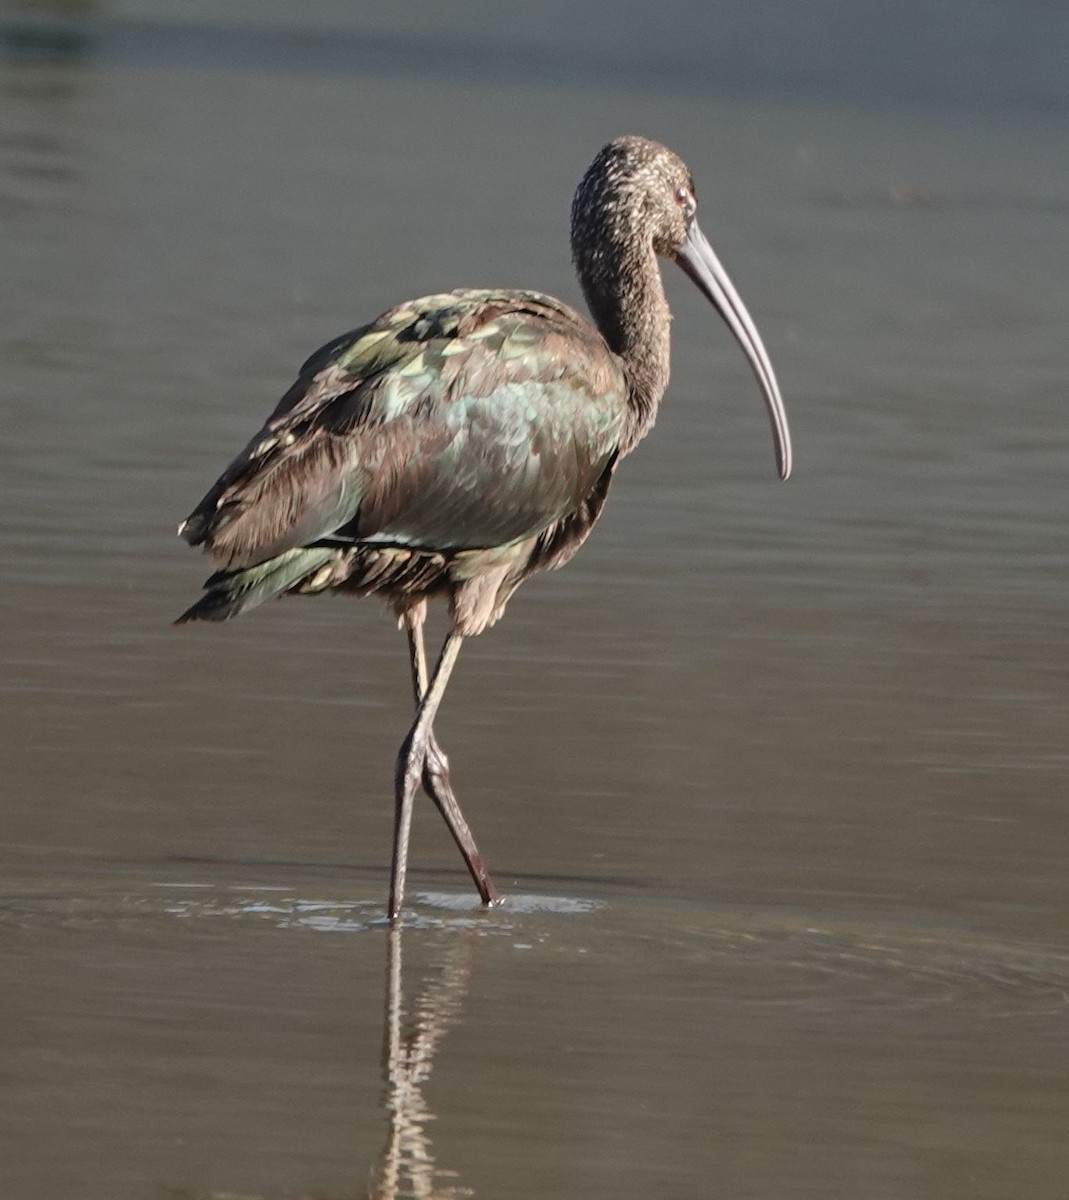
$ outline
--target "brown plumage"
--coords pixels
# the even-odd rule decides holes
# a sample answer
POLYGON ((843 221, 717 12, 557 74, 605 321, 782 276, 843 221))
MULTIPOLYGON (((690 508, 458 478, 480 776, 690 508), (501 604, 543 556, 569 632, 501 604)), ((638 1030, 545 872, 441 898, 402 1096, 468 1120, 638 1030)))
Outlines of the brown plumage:
POLYGON ((651 428, 669 377, 669 313, 656 257, 675 260, 719 310, 750 359, 768 405, 781 477, 790 474, 790 437, 777 383, 757 330, 695 221, 696 193, 689 169, 669 150, 645 139, 627 136, 605 146, 579 185, 572 210, 572 256, 597 328, 552 297, 524 291, 464 290, 405 303, 315 352, 268 420, 179 529, 190 545, 201 545, 219 568, 202 598, 178 620, 224 620, 273 596, 331 591, 381 595, 398 615, 408 634, 417 716, 398 757, 394 843, 389 910, 396 917, 402 904, 413 793, 421 780, 444 816, 486 904, 498 897, 451 790, 446 760, 433 735, 433 721, 461 642, 499 619, 512 592, 534 571, 559 567, 576 552, 599 517, 618 463, 651 428), (449 603, 451 630, 431 679, 426 674, 422 633, 427 601, 440 595, 449 603))

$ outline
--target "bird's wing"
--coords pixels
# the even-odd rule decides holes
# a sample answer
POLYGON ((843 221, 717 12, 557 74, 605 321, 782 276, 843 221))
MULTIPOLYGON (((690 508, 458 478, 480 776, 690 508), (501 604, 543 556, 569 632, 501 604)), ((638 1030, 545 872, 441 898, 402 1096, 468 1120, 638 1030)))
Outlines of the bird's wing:
POLYGON ((182 526, 181 533, 227 567, 250 566, 291 548, 326 539, 395 544, 445 551, 496 546, 536 534, 577 507, 591 491, 619 444, 626 418, 626 392, 621 369, 593 328, 565 305, 537 293, 468 291, 429 297, 393 309, 373 323, 328 344, 310 358, 270 418, 182 526))

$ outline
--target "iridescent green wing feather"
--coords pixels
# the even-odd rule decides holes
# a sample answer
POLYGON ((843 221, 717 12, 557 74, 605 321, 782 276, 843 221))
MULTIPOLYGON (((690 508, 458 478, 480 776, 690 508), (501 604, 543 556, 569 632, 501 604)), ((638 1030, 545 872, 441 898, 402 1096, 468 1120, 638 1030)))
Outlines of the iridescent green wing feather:
POLYGON ((396 544, 448 551, 500 545, 538 533, 582 503, 616 450, 627 414, 622 371, 594 330, 565 305, 537 293, 465 291, 424 298, 389 311, 375 322, 330 343, 312 356, 266 425, 228 469, 183 528, 190 542, 204 542, 217 560, 231 567, 257 563, 297 546, 325 539, 396 544))

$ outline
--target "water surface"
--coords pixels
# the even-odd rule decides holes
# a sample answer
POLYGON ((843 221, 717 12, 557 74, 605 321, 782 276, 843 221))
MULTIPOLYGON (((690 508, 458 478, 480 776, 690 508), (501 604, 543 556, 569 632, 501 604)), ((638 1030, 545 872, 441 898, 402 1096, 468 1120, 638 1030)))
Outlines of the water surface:
POLYGON ((7 1196, 42 1198, 424 1196, 1063 1197, 1068 1176, 1069 774, 1064 462, 1069 188, 1061 17, 956 4, 866 37, 833 5, 703 14, 669 6, 658 21, 594 4, 567 22, 481 5, 309 9, 27 4, 4 14, 0 90, 3 648, 0 1176, 7 1196), (684 153, 698 177, 705 226, 761 326, 787 396, 797 443, 797 477, 777 485, 761 401, 739 352, 685 279, 668 280, 676 316, 673 383, 656 431, 623 468, 599 530, 568 570, 526 586, 500 627, 466 647, 439 723, 461 799, 509 903, 480 914, 431 806, 418 806, 404 956, 383 925, 393 757, 409 716, 404 643, 374 602, 287 600, 225 627, 171 629, 205 572, 172 531, 319 343, 405 297, 468 284, 532 285, 579 302, 567 257, 567 202, 599 144, 628 129, 660 137, 684 153))

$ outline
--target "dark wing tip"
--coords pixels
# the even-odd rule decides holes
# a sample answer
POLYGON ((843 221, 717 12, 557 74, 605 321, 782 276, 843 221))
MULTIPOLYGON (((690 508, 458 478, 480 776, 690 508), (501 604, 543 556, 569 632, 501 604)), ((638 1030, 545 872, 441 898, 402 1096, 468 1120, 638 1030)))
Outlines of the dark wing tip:
POLYGON ((176 534, 191 546, 198 546, 204 542, 209 522, 199 509, 183 520, 179 526, 176 534))
POLYGON ((172 622, 175 627, 194 621, 224 621, 239 614, 244 606, 242 596, 223 587, 213 586, 210 579, 206 585, 210 590, 172 622))

